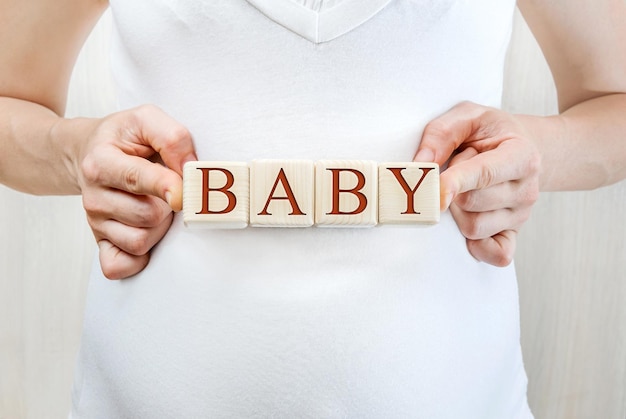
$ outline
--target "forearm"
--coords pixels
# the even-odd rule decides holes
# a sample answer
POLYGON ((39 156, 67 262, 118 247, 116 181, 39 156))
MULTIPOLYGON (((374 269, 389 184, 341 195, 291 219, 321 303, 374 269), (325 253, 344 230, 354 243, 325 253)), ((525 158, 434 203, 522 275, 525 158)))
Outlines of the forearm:
POLYGON ((588 190, 612 184, 626 178, 626 94, 612 94, 581 102, 558 115, 546 117, 526 116, 518 116, 539 149, 542 156, 540 187, 541 191, 578 190, 588 190))
POLYGON ((77 179, 77 156, 82 143, 94 128, 96 120, 84 119, 76 119, 70 120, 62 118, 46 107, 31 102, 5 97, 0 97, 0 166, 0 182, 14 189, 33 194, 52 195, 80 194, 80 188, 77 179))

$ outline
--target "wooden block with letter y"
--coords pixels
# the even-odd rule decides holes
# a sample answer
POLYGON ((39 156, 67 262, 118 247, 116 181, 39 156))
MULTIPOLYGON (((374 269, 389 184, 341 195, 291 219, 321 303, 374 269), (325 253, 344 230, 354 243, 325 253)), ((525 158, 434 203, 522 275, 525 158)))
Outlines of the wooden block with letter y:
POLYGON ((379 168, 379 223, 384 224, 434 224, 440 221, 440 212, 439 166, 435 163, 428 163, 412 162, 410 163, 380 163, 379 168))
POLYGON ((377 210, 378 206, 377 197, 378 182, 377 178, 378 172, 376 163, 372 161, 360 160, 323 160, 316 163, 316 225, 323 227, 369 227, 377 225, 377 210))
POLYGON ((257 227, 311 227, 314 223, 314 161, 300 160, 256 160, 251 163, 250 208, 250 225, 257 227))
POLYGON ((185 225, 209 228, 244 228, 248 225, 249 215, 249 169, 247 163, 237 162, 192 161, 185 164, 183 172, 183 216, 185 225))

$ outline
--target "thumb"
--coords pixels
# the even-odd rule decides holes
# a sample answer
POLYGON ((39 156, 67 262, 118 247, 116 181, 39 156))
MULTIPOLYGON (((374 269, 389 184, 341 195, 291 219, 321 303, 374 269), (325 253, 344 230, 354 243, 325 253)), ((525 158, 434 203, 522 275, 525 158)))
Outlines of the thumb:
POLYGON ((99 150, 98 158, 90 157, 83 162, 83 172, 89 183, 96 184, 128 192, 135 195, 149 195, 158 197, 167 202, 174 211, 179 211, 182 207, 182 177, 173 170, 166 167, 161 164, 152 162, 142 157, 129 155, 114 147, 108 147, 99 150))
POLYGON ((476 120, 484 111, 483 107, 469 102, 464 102, 457 105, 442 115, 434 119, 425 126, 419 146, 413 161, 435 162, 441 166, 452 156, 454 151, 473 135, 475 128, 476 120))

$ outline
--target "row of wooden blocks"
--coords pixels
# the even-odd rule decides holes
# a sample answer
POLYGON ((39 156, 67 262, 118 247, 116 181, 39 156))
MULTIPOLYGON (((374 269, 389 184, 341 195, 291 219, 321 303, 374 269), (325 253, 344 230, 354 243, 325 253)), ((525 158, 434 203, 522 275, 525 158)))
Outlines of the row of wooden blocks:
POLYGON ((402 163, 380 163, 363 160, 324 160, 315 162, 304 160, 256 160, 248 164, 244 162, 193 161, 185 164, 183 176, 183 217, 186 225, 214 228, 244 228, 249 225, 259 227, 367 227, 383 224, 421 225, 438 223, 440 214, 439 169, 437 164, 412 162, 402 163))

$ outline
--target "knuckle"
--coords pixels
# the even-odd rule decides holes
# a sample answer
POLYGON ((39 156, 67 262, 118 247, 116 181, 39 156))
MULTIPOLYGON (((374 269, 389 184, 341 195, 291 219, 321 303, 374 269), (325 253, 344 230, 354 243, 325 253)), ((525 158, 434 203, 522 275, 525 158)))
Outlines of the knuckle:
POLYGON ((120 270, 118 266, 114 262, 108 258, 101 258, 100 265, 103 274, 107 279, 114 280, 121 279, 122 275, 120 270))
POLYGON ((488 138, 509 139, 516 138, 516 134, 509 125, 503 112, 498 109, 487 108, 482 110, 481 116, 482 120, 481 129, 481 133, 484 137, 488 138))
POLYGON ((541 155, 536 151, 532 153, 530 157, 527 161, 527 172, 531 175, 537 175, 540 173, 541 167, 541 155))
POLYGON ((94 158, 93 155, 89 154, 81 161, 80 166, 80 170, 84 179, 91 184, 96 184, 100 183, 102 171, 98 159, 94 158))
POLYGON ((133 133, 133 130, 136 125, 136 114, 132 111, 121 111, 109 115, 105 118, 99 128, 98 135, 103 142, 108 143, 116 143, 118 139, 123 138, 126 134, 133 133))
POLYGON ((102 212, 102 208, 101 201, 97 198, 95 194, 91 193, 84 193, 82 196, 83 207, 88 214, 99 214, 102 212))
POLYGON ((150 104, 143 104, 136 107, 118 114, 120 119, 119 123, 121 126, 125 126, 128 130, 133 131, 139 126, 141 125, 141 121, 145 121, 154 118, 159 118, 158 113, 162 112, 157 106, 150 104))
POLYGON ((163 142, 161 151, 169 151, 177 149, 180 145, 182 140, 190 138, 190 133, 187 128, 181 125, 175 124, 169 130, 165 136, 163 142))
POLYGON ((140 211, 139 215, 142 225, 146 227, 155 227, 161 224, 166 215, 166 212, 163 207, 153 200, 152 200, 143 211, 140 211))
POLYGON ((540 193, 539 195, 539 190, 536 184, 529 188, 524 195, 524 199, 527 204, 532 205, 539 199, 540 193))
POLYGON ((509 224, 509 228, 512 228, 516 230, 520 228, 525 223, 529 220, 532 214, 532 204, 528 205, 521 206, 512 210, 513 214, 513 222, 509 224))
POLYGON ((456 105, 455 108, 463 110, 466 109, 479 107, 480 106, 473 102, 468 100, 463 100, 456 105))
POLYGON ((513 260, 513 250, 508 246, 501 249, 494 254, 494 265, 498 267, 505 267, 509 265, 513 260))
POLYGON ((168 141, 169 141, 174 144, 178 143, 179 140, 190 136, 190 134, 189 130, 185 127, 177 124, 171 128, 171 131, 168 136, 168 141))
POLYGON ((540 196, 539 187, 537 177, 525 182, 517 192, 516 195, 517 200, 516 201, 519 206, 526 207, 530 207, 536 203, 540 196))
POLYGON ((150 238, 148 229, 137 229, 128 240, 126 247, 128 252, 133 255, 139 256, 147 254, 151 248, 149 240, 150 238))
POLYGON ((459 224, 459 228, 462 234, 467 238, 471 240, 479 240, 483 238, 483 227, 479 216, 475 214, 467 214, 461 221, 459 224))
POLYGON ((455 107, 458 111, 464 114, 473 118, 478 118, 488 116, 492 113, 498 111, 494 108, 492 108, 470 101, 466 100, 457 104, 455 107))
POLYGON ((491 166, 487 165, 483 165, 480 170, 478 176, 477 183, 477 189, 483 189, 493 184, 497 178, 497 169, 491 166))
POLYGON ((124 250, 117 245, 107 239, 103 239, 99 244, 100 252, 99 251, 100 267, 102 272, 106 278, 116 280, 125 278, 140 272, 147 264, 149 260, 149 254, 137 256, 135 256, 124 250))
POLYGON ((134 166, 130 166, 125 169, 123 175, 123 180, 125 187, 128 192, 135 193, 139 192, 140 186, 140 181, 141 179, 140 174, 140 170, 134 166))
POLYGON ((431 121, 425 126, 424 131, 424 135, 428 136, 441 137, 445 138, 452 136, 452 131, 451 127, 444 122, 439 119, 436 119, 431 121))
POLYGON ((133 113, 138 116, 143 117, 157 113, 161 113, 162 111, 159 107, 153 104, 142 104, 135 108, 134 107, 133 113))
POLYGON ((455 199, 455 203, 462 209, 466 211, 470 211, 474 210, 477 206, 479 202, 478 194, 473 191, 469 191, 458 195, 455 199))
POLYGON ((112 247, 108 247, 104 249, 101 248, 99 256, 100 264, 100 268, 105 277, 112 280, 119 279, 123 276, 122 275, 119 257, 119 249, 112 247))
POLYGON ((148 228, 157 226, 159 224, 160 220, 160 214, 157 213, 153 211, 147 211, 137 215, 139 216, 140 226, 144 228, 148 228))
POLYGON ((482 107, 481 105, 482 114, 485 119, 492 121, 499 121, 499 126, 503 129, 508 126, 505 119, 503 119, 503 114, 501 110, 495 108, 487 107, 482 107))
POLYGON ((497 242, 499 246, 497 250, 494 255, 495 260, 494 265, 501 267, 505 267, 512 263, 514 256, 516 248, 516 234, 515 230, 510 230, 508 231, 502 232, 499 234, 501 237, 497 242))
POLYGON ((88 215, 87 216, 87 221, 90 228, 95 239, 98 240, 101 238, 105 237, 105 235, 102 229, 101 223, 96 219, 93 218, 88 215))

